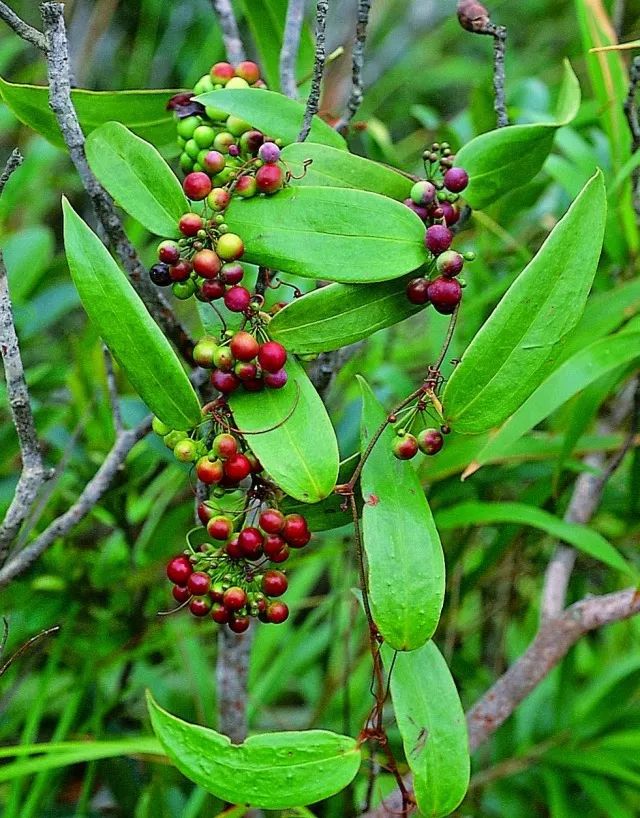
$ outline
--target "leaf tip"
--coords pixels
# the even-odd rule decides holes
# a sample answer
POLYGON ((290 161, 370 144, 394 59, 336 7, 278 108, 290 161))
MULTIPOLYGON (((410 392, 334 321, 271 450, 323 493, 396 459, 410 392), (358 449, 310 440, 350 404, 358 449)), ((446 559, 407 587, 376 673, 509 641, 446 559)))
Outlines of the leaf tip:
POLYGON ((473 462, 469 464, 463 472, 461 476, 461 482, 463 482, 474 474, 484 465, 477 461, 473 461, 473 462))

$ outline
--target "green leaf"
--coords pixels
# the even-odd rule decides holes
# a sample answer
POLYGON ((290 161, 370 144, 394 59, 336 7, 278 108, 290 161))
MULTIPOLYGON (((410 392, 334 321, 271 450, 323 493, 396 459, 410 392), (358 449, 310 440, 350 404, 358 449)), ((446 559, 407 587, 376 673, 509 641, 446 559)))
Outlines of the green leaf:
MULTIPOLYGON (((286 496, 279 505, 284 514, 299 513, 306 517, 310 530, 315 532, 331 530, 351 524, 352 518, 350 510, 343 510, 344 497, 336 494, 332 494, 323 500, 311 505, 298 501, 286 496)), ((341 462, 337 479, 337 484, 342 484, 349 481, 360 459, 360 453, 356 453, 345 460, 341 462)))
POLYGON ((351 285, 333 284, 314 290, 295 300, 277 313, 269 324, 269 334, 296 354, 306 354, 334 350, 370 336, 377 331, 399 322, 424 308, 409 303, 405 292, 409 277, 365 286, 356 284, 351 285))
POLYGON ((587 527, 574 523, 565 522, 546 511, 527 504, 514 502, 482 502, 468 501, 440 511, 436 515, 436 524, 441 531, 470 526, 510 523, 534 527, 557 539, 567 543, 586 554, 626 574, 634 575, 634 572, 618 551, 599 533, 587 527))
POLYGON ((179 218, 190 209, 180 184, 171 169, 153 146, 136 136, 124 126, 117 122, 108 122, 93 131, 87 139, 85 147, 87 158, 93 172, 119 205, 152 233, 161 236, 175 238, 180 236, 178 225, 179 218))
POLYGON ((184 775, 221 799, 233 803, 246 803, 256 807, 275 810, 310 804, 327 798, 343 790, 355 777, 361 763, 361 752, 355 739, 323 730, 280 732, 251 736, 243 744, 235 745, 226 737, 210 729, 182 721, 160 708, 147 691, 147 702, 153 728, 166 753, 184 775))
POLYGON ((450 815, 462 801, 469 785, 470 766, 466 725, 463 709, 453 680, 445 661, 433 642, 429 642, 417 651, 397 655, 390 683, 391 697, 407 760, 413 775, 413 786, 419 810, 425 818, 434 818, 450 815))
MULTIPOLYGON (((175 123, 172 112, 166 110, 166 102, 179 91, 174 89, 154 90, 106 91, 91 91, 83 89, 72 89, 71 94, 84 135, 108 121, 121 122, 141 137, 152 143, 166 155, 177 153, 175 123)), ((64 148, 64 143, 55 118, 50 108, 48 99, 49 91, 48 87, 12 83, 0 78, 0 95, 19 120, 57 146, 64 148)))
POLYGON ((289 144, 282 152, 281 156, 292 176, 290 183, 294 186, 322 186, 359 189, 381 194, 394 199, 403 200, 409 196, 414 181, 405 175, 390 167, 333 147, 306 142, 289 144))
POLYGON ((491 131, 474 138, 457 153, 456 164, 464 168, 470 176, 469 185, 463 196, 472 208, 482 210, 505 194, 531 181, 542 168, 551 150, 556 131, 574 119, 580 106, 581 95, 579 82, 569 62, 565 61, 565 74, 558 103, 556 120, 550 123, 518 125, 491 131))
POLYGON ((303 368, 291 355, 285 365, 289 380, 283 389, 268 389, 258 393, 232 393, 229 401, 237 427, 246 435, 251 448, 266 470, 282 490, 296 499, 308 503, 318 502, 330 494, 336 484, 339 467, 338 445, 333 427, 322 401, 303 368))
POLYGON ((234 199, 226 212, 226 221, 231 231, 238 233, 244 240, 246 261, 302 276, 349 283, 375 282, 396 278, 421 266, 426 260, 424 241, 425 227, 416 214, 399 202, 367 191, 321 187, 287 188, 271 197, 257 197, 247 200, 234 199))
POLYGON ((201 419, 200 406, 197 396, 184 370, 170 344, 149 314, 130 283, 97 237, 75 212, 67 200, 63 199, 65 249, 71 275, 87 314, 101 336, 126 373, 132 385, 154 414, 173 429, 186 430, 196 425, 201 419))
POLYGON ((544 379, 560 355, 562 344, 581 316, 595 275, 603 241, 606 210, 605 188, 602 173, 598 171, 551 233, 535 257, 510 287, 491 316, 477 334, 454 371, 445 391, 443 401, 448 422, 460 433, 483 432, 501 423, 518 408, 544 379))
POLYGON ((609 372, 624 364, 640 358, 640 332, 621 332, 611 337, 601 339, 575 354, 554 371, 508 420, 480 451, 464 475, 471 474, 489 461, 502 456, 509 451, 515 442, 572 397, 609 372))
MULTIPOLYGON (((394 433, 392 427, 387 426, 366 461, 360 479, 364 504, 362 515, 363 542, 367 563, 367 581, 372 614, 377 627, 387 643, 396 650, 409 651, 424 645, 433 634, 439 621, 445 589, 445 569, 442 548, 429 506, 416 474, 410 463, 397 460, 392 452, 394 433), (410 594, 401 590, 411 588, 410 594)), ((359 378, 363 400, 361 446, 363 453, 379 426, 387 419, 387 414, 363 378, 359 378)))
MULTIPOLYGON (((258 88, 232 89, 223 88, 194 97, 197 101, 206 106, 209 105, 240 118, 268 135, 273 139, 281 139, 285 145, 297 141, 302 125, 305 108, 303 104, 276 92, 258 88)), ((346 142, 333 128, 316 115, 313 119, 308 141, 317 142, 346 150, 346 142)))

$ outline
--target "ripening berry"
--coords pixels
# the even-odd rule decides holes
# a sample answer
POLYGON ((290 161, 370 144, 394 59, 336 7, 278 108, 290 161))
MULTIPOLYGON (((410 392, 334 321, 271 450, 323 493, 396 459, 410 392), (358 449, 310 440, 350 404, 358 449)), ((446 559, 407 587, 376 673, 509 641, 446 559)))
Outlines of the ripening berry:
POLYGON ((244 607, 247 601, 246 592, 238 586, 233 586, 224 591, 223 602, 225 608, 230 611, 237 611, 244 607))
POLYGON ((169 449, 173 450, 177 443, 187 438, 188 437, 187 433, 183 431, 173 430, 163 437, 163 442, 169 449))
POLYGON ((272 373, 271 372, 264 374, 263 379, 264 385, 272 389, 278 389, 282 388, 286 385, 288 378, 286 370, 284 368, 272 373))
POLYGON ((244 454, 238 453, 228 458, 224 464, 224 474, 230 480, 237 483, 246 478, 251 472, 251 464, 244 454))
POLYGON ((229 613, 226 608, 222 604, 218 603, 214 603, 211 609, 211 619, 218 624, 226 624, 229 620, 229 613))
MULTIPOLYGON (((242 382, 246 389, 246 383, 251 382, 251 383, 256 382, 262 387, 262 381, 257 377, 258 373, 257 366, 251 362, 239 361, 234 365, 234 373, 242 382)), ((259 391, 257 388, 255 391, 259 391)))
POLYGON ((263 576, 261 587, 263 592, 268 596, 273 597, 281 596, 287 590, 288 582, 285 574, 280 571, 274 570, 267 570, 263 576))
POLYGON ((160 261, 169 264, 174 264, 180 259, 180 250, 178 245, 175 241, 169 240, 163 240, 158 246, 157 251, 158 257, 160 261))
POLYGON ((235 88, 240 89, 249 87, 249 83, 242 78, 238 76, 234 76, 227 84, 227 88, 235 88))
POLYGON ((460 210, 450 203, 445 201, 440 203, 440 207, 447 226, 450 227, 457 223, 460 217, 460 210))
POLYGON ((226 284, 231 285, 238 284, 242 279, 244 275, 244 269, 240 263, 234 262, 223 263, 220 273, 220 279, 226 284))
POLYGON ((223 154, 228 155, 230 146, 235 144, 236 137, 232 134, 226 131, 216 134, 213 145, 215 150, 216 150, 223 154))
POLYGON ((249 333, 245 331, 238 331, 232 338, 229 345, 232 352, 236 359, 242 361, 250 361, 256 357, 260 349, 258 341, 249 333))
POLYGON ((283 368, 287 359, 287 352, 283 345, 275 341, 269 341, 260 345, 257 355, 259 363, 263 369, 267 372, 273 373, 277 372, 283 368))
POLYGON ((212 460, 207 456, 203 456, 197 461, 196 468, 196 474, 198 479, 207 485, 214 485, 222 481, 224 475, 222 462, 219 460, 212 460))
POLYGON ((228 624, 229 629, 236 634, 240 634, 246 632, 250 626, 250 619, 246 616, 238 617, 234 617, 230 618, 228 624))
POLYGON ((180 259, 177 263, 172 265, 169 269, 170 276, 173 282, 183 282, 188 280, 192 271, 192 266, 190 262, 185 259, 180 259))
POLYGON ((189 577, 187 583, 187 587, 191 594, 195 596, 202 596, 208 593, 211 584, 211 580, 208 574, 200 571, 194 571, 189 577))
POLYGON ((251 295, 248 290, 241 286, 231 286, 226 292, 224 298, 225 305, 231 312, 243 312, 248 309, 251 301, 251 295))
POLYGON ((210 519, 216 514, 216 510, 212 506, 206 502, 203 502, 198 505, 197 510, 197 514, 200 521, 202 525, 206 526, 210 519))
POLYGON ((235 189, 236 194, 243 198, 250 198, 255 196, 258 190, 256 181, 254 177, 249 175, 243 175, 238 180, 235 189))
POLYGON ((231 64, 227 62, 218 62, 211 67, 210 72, 210 76, 214 83, 225 85, 235 76, 235 70, 231 64))
POLYGON ((240 63, 235 67, 235 75, 245 80, 248 84, 253 84, 260 79, 260 68, 255 62, 246 60, 240 63))
POLYGON ((229 394, 236 390, 240 385, 240 381, 235 374, 217 369, 212 372, 210 382, 220 392, 223 394, 229 394))
POLYGON ((210 249, 203 249, 194 254, 192 261, 193 268, 197 274, 204 278, 211 279, 216 277, 220 270, 222 265, 222 261, 217 253, 210 249))
POLYGON ((456 307, 460 303, 462 296, 462 289, 460 283, 454 278, 439 277, 429 284, 429 297, 436 311, 442 314, 449 315, 453 313, 456 307))
POLYGON ((214 365, 219 369, 225 372, 231 371, 234 364, 234 359, 233 354, 228 346, 221 346, 215 351, 213 358, 214 365))
POLYGON ((208 597, 193 598, 189 604, 189 609, 192 614, 197 617, 203 617, 207 615, 211 609, 212 605, 212 600, 208 597))
POLYGON ((447 189, 448 190, 454 193, 460 193, 467 188, 469 181, 469 177, 467 173, 464 169, 457 167, 451 167, 444 175, 444 184, 447 189))
MULTIPOLYGON (((279 534, 284 526, 285 518, 281 511, 272 508, 264 510, 260 515, 259 520, 259 527, 268 534, 279 534)), ((282 545, 285 544, 283 540, 282 545)))
POLYGON ((415 204, 420 206, 429 205, 435 200, 437 193, 435 186, 431 182, 424 180, 415 183, 410 192, 410 197, 415 204))
POLYGON ((462 270, 464 265, 464 259, 462 255, 452 250, 448 250, 441 254, 437 259, 436 266, 439 273, 448 278, 452 278, 459 274, 462 270))
POLYGON ((211 301, 219 299, 223 297, 226 290, 224 283, 217 278, 205 280, 202 284, 200 290, 200 294, 203 300, 207 301, 211 301))
POLYGON ((243 554, 247 559, 254 560, 259 558, 262 554, 264 539, 263 535, 256 527, 248 527, 239 532, 238 538, 239 546, 243 554))
POLYGON ((214 175, 220 173, 224 168, 226 164, 226 160, 224 155, 218 151, 212 150, 207 152, 203 160, 202 164, 207 172, 214 175))
POLYGON ((166 569, 166 573, 169 580, 176 585, 185 585, 193 572, 193 568, 189 560, 186 555, 178 555, 169 562, 166 569))
POLYGON ((442 225, 433 225, 427 229, 425 240, 425 245, 430 252, 437 256, 449 249, 453 240, 453 235, 449 229, 442 225))
POLYGON ((422 452, 427 455, 435 455, 442 449, 444 442, 443 436, 441 432, 434 428, 428 428, 420 431, 417 437, 419 447, 422 452))
POLYGON ((405 199, 403 203, 410 209, 419 216, 422 221, 426 221, 429 217, 429 210, 425 207, 418 205, 410 198, 405 199))
POLYGON ((244 244, 240 236, 233 233, 225 233, 219 237, 216 246, 216 250, 219 256, 225 261, 237 261, 244 253, 244 244))
POLYGON ((283 187, 284 179, 283 173, 281 169, 278 165, 265 165, 256 172, 256 181, 258 189, 261 193, 272 194, 278 191, 283 187))
POLYGON ((239 147, 243 153, 251 155, 256 155, 260 147, 264 141, 264 136, 262 132, 254 130, 243 133, 239 141, 239 147))
POLYGON ((418 305, 423 305, 429 302, 428 290, 429 282, 426 278, 419 277, 410 281, 407 286, 406 291, 407 297, 411 303, 418 305))
POLYGON ((394 441, 392 449, 395 457, 400 460, 408 460, 413 458, 418 452, 418 442, 414 435, 406 432, 404 435, 400 436, 394 441))
POLYGON ((267 618, 269 622, 276 624, 282 623, 289 617, 289 611, 288 606, 283 602, 277 601, 270 604, 267 609, 267 618))
POLYGON ((265 142, 260 148, 258 152, 258 157, 267 164, 274 164, 279 161, 281 153, 280 148, 273 142, 265 142))
POLYGON ((214 211, 224 211, 229 204, 231 197, 226 189, 217 187, 218 188, 213 188, 207 197, 207 203, 214 211))
POLYGON ((170 272, 169 265, 162 263, 157 263, 150 268, 149 273, 150 280, 157 286, 165 287, 171 285, 173 280, 172 280, 170 272))
POLYGON ((241 559, 245 557, 240 547, 237 534, 226 544, 225 549, 228 556, 233 559, 241 559))
POLYGON ((185 439, 178 442, 173 449, 174 455, 179 462, 193 462, 197 456, 197 446, 196 442, 190 439, 185 439))
POLYGON ((263 466, 255 455, 250 451, 246 451, 245 455, 249 461, 251 466, 251 473, 258 474, 263 471, 263 466))
POLYGON ((195 213, 187 213, 182 216, 179 221, 179 230, 184 236, 191 237, 196 236, 199 230, 203 228, 204 223, 201 217, 195 213))
POLYGON ((226 459, 234 455, 238 452, 238 441, 231 433, 219 433, 214 439, 212 443, 212 450, 215 456, 222 459, 226 459))
POLYGON ((193 352, 193 358, 195 363, 202 367, 211 368, 214 366, 214 356, 218 347, 216 343, 212 338, 204 337, 199 340, 195 346, 193 352))
POLYGON ((224 515, 217 515, 210 518, 207 524, 207 533, 214 539, 224 541, 230 537, 233 531, 233 521, 228 517, 224 515))
POLYGON ((187 175, 183 182, 183 188, 186 196, 191 200, 198 201, 205 199, 211 191, 212 187, 210 177, 205 173, 198 170, 187 175))
POLYGON ((179 585, 175 585, 172 589, 172 596, 177 602, 182 604, 191 598, 191 594, 186 586, 179 585))

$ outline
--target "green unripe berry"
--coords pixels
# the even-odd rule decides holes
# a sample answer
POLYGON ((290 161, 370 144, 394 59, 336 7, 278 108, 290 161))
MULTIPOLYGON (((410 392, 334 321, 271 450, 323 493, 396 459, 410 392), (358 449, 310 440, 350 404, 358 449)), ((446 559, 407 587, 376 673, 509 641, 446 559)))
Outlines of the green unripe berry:
POLYGON ((154 433, 162 437, 166 436, 173 431, 169 426, 164 423, 158 418, 154 417, 152 421, 152 428, 154 433))
POLYGON ((225 185, 233 179, 236 173, 235 169, 231 166, 227 166, 215 176, 216 185, 221 187, 225 185))
POLYGON ((237 234, 231 233, 227 233, 220 236, 216 246, 216 253, 225 261, 233 261, 239 259, 244 253, 244 245, 241 238, 237 234))
POLYGON ((216 136, 216 132, 212 127, 205 125, 200 125, 194 130, 192 138, 196 141, 200 148, 207 148, 211 146, 216 136))
POLYGON ((200 78, 195 85, 193 90, 196 95, 213 91, 214 87, 214 84, 209 74, 207 74, 200 78))
POLYGON ((220 234, 225 234, 229 232, 229 228, 227 224, 223 222, 220 222, 217 229, 220 234))
POLYGON ((190 138, 186 143, 184 147, 184 151, 192 160, 196 160, 201 149, 193 138, 190 138))
POLYGON ((204 168, 203 167, 200 163, 196 161, 193 166, 193 171, 196 172, 204 172, 204 168))
POLYGON ((200 118, 196 116, 189 116, 178 121, 176 128, 178 136, 186 140, 192 138, 194 132, 201 122, 200 118))
POLYGON ((191 297, 195 293, 197 286, 193 279, 190 278, 183 282, 175 282, 172 286, 172 292, 174 296, 180 300, 185 300, 191 297))
POLYGON ((237 137, 250 130, 252 127, 249 123, 234 115, 230 115, 227 120, 226 125, 228 132, 237 137))
POLYGON ((228 117, 228 113, 220 109, 214 107, 214 106, 209 105, 205 107, 205 112, 207 117, 212 121, 217 122, 224 121, 228 117))
POLYGON ((214 365, 214 356, 218 347, 213 338, 206 337, 199 340, 195 346, 193 352, 193 359, 199 366, 212 368, 214 365))
POLYGON ((173 452, 176 459, 182 462, 193 462, 198 455, 196 442, 188 438, 180 441, 174 446, 173 452))
POLYGON ((204 148, 200 150, 197 156, 197 164, 206 169, 205 160, 206 157, 210 150, 204 148))
POLYGON ((183 440, 187 439, 188 436, 186 432, 182 431, 174 430, 165 435, 163 439, 164 444, 169 448, 173 450, 178 443, 183 440))
POLYGON ((180 157, 179 163, 182 171, 186 173, 190 173, 193 168, 193 161, 187 153, 183 152, 180 157))
POLYGON ((180 148, 183 148, 186 143, 187 140, 182 137, 178 136, 176 140, 177 143, 180 148))
POLYGON ((233 77, 226 83, 226 88, 237 88, 235 89, 244 88, 250 88, 249 83, 245 80, 239 77, 233 77))
POLYGON ((476 253, 473 251, 468 251, 462 254, 464 259, 469 262, 473 262, 476 258, 476 253))

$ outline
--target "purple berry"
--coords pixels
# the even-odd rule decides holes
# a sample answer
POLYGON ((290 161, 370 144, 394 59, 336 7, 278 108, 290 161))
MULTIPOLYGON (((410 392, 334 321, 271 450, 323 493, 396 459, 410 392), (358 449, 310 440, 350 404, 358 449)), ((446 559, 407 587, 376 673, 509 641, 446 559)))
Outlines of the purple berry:
POLYGON ((444 174, 444 185, 450 192, 459 193, 463 191, 468 185, 469 181, 469 177, 467 173, 464 169, 457 167, 452 167, 444 174))
POLYGON ((437 256, 448 250, 452 243, 453 239, 453 235, 447 227, 440 225, 433 225, 427 229, 425 240, 425 245, 430 252, 437 256))
POLYGON ((287 374, 284 368, 273 373, 268 373, 264 375, 264 382, 267 387, 274 389, 279 389, 285 386, 287 382, 287 374))
POLYGON ((421 220, 426 221, 429 215, 427 208, 416 204, 411 198, 404 199, 404 204, 415 213, 418 215, 421 220))
POLYGON ((460 283, 454 278, 439 277, 429 284, 428 293, 430 300, 437 312, 446 315, 452 314, 462 298, 462 289, 460 283))
POLYGON ((273 164, 277 163, 280 157, 280 149, 274 142, 265 142, 260 148, 258 152, 258 157, 267 164, 273 164))
POLYGON ((436 264, 438 272, 443 276, 448 278, 452 278, 459 274, 462 270, 464 265, 464 259, 462 255, 452 250, 447 250, 438 257, 436 264))

